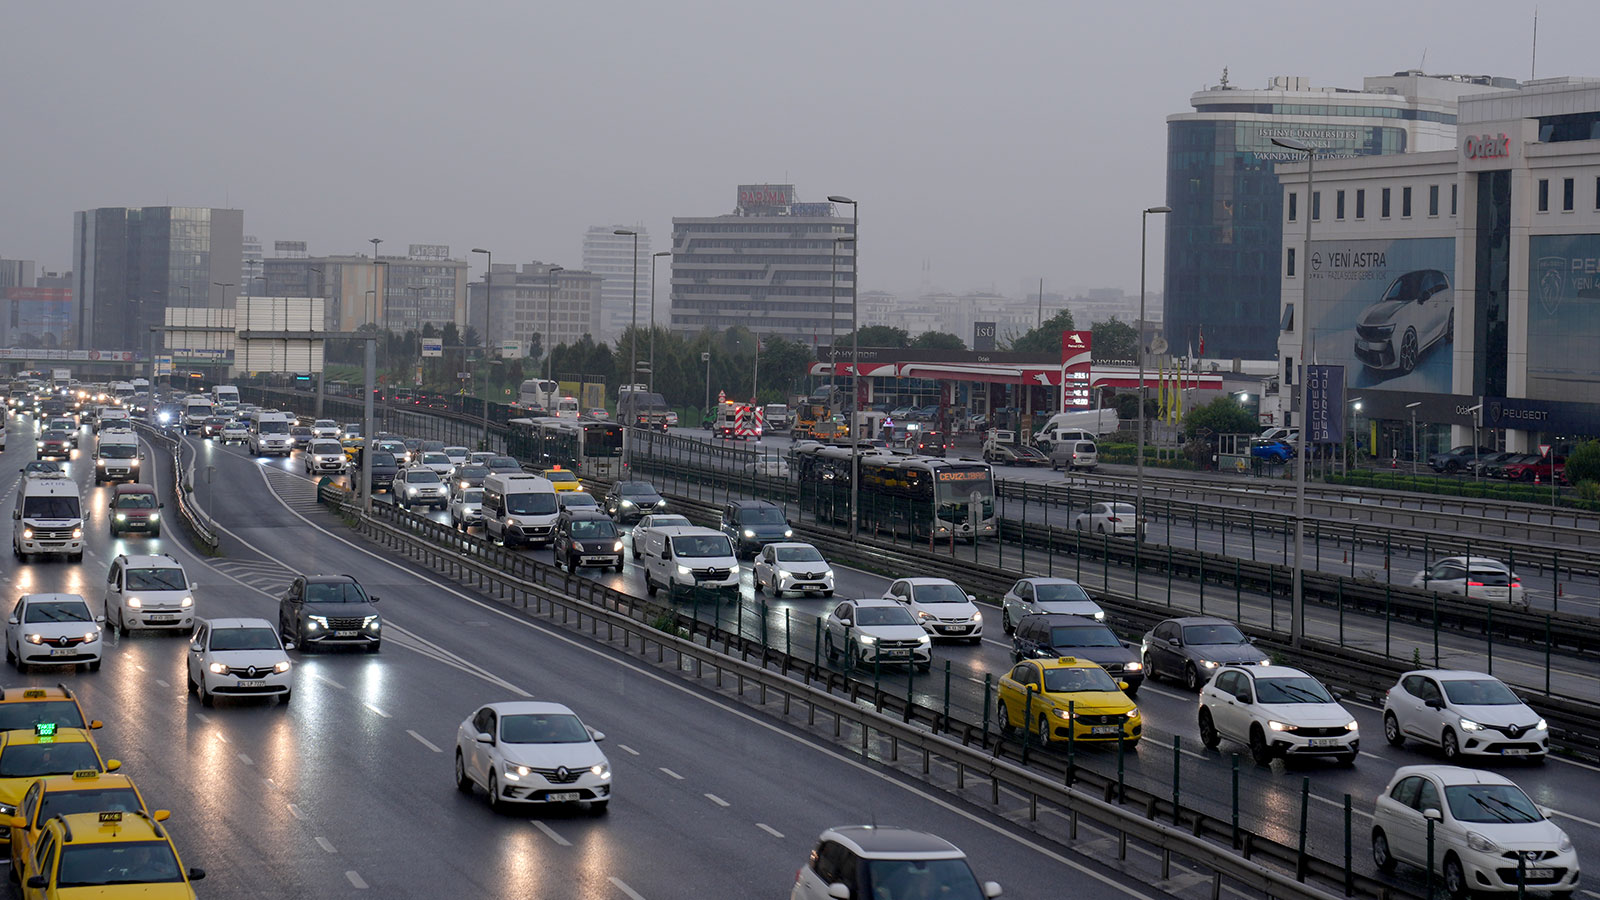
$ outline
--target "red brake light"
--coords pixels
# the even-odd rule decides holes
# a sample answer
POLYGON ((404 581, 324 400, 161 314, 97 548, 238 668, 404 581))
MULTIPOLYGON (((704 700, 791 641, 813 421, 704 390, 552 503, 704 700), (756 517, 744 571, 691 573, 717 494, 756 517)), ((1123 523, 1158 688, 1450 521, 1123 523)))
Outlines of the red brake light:
POLYGON ((1481 587, 1486 585, 1484 583, 1477 581, 1470 581, 1470 579, 1467 583, 1468 587, 1475 586, 1481 587))

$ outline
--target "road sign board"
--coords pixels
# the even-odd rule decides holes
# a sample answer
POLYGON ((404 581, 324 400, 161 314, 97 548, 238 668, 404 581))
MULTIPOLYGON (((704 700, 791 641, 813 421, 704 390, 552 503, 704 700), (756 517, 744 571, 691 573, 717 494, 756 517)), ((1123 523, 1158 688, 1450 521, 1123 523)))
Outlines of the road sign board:
POLYGON ((1539 451, 1541 456, 1547 456, 1550 454, 1552 445, 1548 444, 1539 444, 1539 451))

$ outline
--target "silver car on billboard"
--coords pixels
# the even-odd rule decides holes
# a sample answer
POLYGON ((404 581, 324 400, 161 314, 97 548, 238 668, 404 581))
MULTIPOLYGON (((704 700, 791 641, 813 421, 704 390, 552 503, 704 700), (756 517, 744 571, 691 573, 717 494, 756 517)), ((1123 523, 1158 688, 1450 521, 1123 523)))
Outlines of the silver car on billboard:
POLYGON ((1454 301, 1448 274, 1437 269, 1424 269, 1403 273, 1391 283, 1381 299, 1362 312, 1356 324, 1355 356, 1369 368, 1409 374, 1415 369, 1421 357, 1438 343, 1454 341, 1454 301))

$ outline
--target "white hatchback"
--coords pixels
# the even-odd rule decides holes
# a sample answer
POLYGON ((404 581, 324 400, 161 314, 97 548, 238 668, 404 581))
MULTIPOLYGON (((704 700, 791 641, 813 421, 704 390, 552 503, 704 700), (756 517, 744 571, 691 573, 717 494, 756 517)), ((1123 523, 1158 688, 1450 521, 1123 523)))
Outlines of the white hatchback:
POLYGON ((1397 683, 1386 692, 1383 710, 1384 734, 1390 744, 1399 747, 1408 739, 1439 747, 1448 762, 1464 756, 1542 759, 1548 754, 1547 722, 1498 679, 1484 673, 1459 670, 1417 670, 1403 674, 1397 683))
POLYGON ((1412 586, 1421 590, 1447 595, 1459 596, 1488 603, 1497 603, 1527 609, 1529 602, 1519 577, 1502 561, 1483 557, 1449 557, 1439 560, 1413 577, 1412 586))
POLYGON ((758 554, 753 564, 753 580, 757 594, 770 588, 775 597, 782 597, 784 592, 819 593, 825 597, 833 596, 835 583, 833 570, 820 552, 811 544, 800 542, 781 542, 766 545, 758 554))
POLYGON ((126 634, 133 629, 191 631, 195 622, 194 584, 188 581, 184 567, 170 555, 120 555, 113 560, 108 575, 104 600, 105 620, 110 628, 126 634))
POLYGON ((94 616, 83 597, 76 594, 44 593, 21 595, 8 620, 6 639, 6 658, 25 674, 30 665, 83 665, 90 671, 98 671, 101 662, 103 617, 94 616))
POLYGON ((513 804, 586 804, 593 815, 605 814, 613 793, 611 764, 597 745, 605 735, 584 725, 571 709, 559 703, 535 701, 510 701, 483 705, 459 725, 455 756, 455 779, 458 790, 470 794, 476 784, 488 793, 491 809, 503 813, 513 804))
POLYGON ((1077 582, 1071 579, 1054 577, 1031 577, 1018 580, 1002 599, 1002 628, 1008 634, 1012 633, 1016 624, 1024 615, 1050 613, 1083 616, 1103 622, 1106 617, 1104 611, 1077 582))
POLYGON ((256 618, 223 618, 198 621, 191 639, 187 660, 188 690, 198 694, 203 705, 212 707, 216 696, 244 697, 277 696, 287 705, 292 695, 293 673, 287 651, 293 649, 293 643, 281 641, 277 632, 267 620, 256 618))
POLYGON ((882 598, 904 604, 932 638, 964 639, 973 644, 979 643, 982 637, 983 617, 976 605, 975 598, 950 580, 941 578, 908 578, 895 580, 882 598))

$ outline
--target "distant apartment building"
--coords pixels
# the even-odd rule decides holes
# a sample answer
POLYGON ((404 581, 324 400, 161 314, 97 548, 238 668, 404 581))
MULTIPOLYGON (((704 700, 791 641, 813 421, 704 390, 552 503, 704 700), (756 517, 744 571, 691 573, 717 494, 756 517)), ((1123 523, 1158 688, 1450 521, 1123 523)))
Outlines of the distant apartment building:
POLYGON ((835 214, 833 204, 796 202, 794 185, 740 185, 735 208, 731 214, 702 218, 674 218, 670 326, 673 331, 691 335, 705 329, 721 330, 736 325, 806 343, 824 339, 835 328, 842 334, 849 330, 850 292, 854 276, 853 244, 837 242, 837 238, 854 236, 852 220, 835 214))
POLYGON ((332 330, 352 330, 369 321, 379 322, 389 331, 402 333, 431 324, 438 330, 451 321, 463 327, 467 318, 467 260, 450 258, 448 245, 410 244, 406 255, 380 255, 375 262, 369 254, 310 256, 303 241, 279 241, 274 243, 274 255, 263 260, 262 296, 326 298, 325 309, 326 326, 332 330))
POLYGON ((35 262, 31 260, 17 260, 0 258, 0 289, 15 287, 33 287, 35 283, 35 262))
POLYGON ((263 295, 264 288, 262 283, 264 254, 261 240, 255 235, 243 235, 242 246, 242 270, 238 283, 240 296, 263 295))
MULTIPOLYGON (((638 303, 638 320, 642 327, 649 326, 652 247, 647 229, 637 225, 591 226, 584 236, 582 251, 582 268, 601 277, 601 320, 593 335, 596 341, 615 342, 633 321, 635 296, 638 303), (633 235, 616 235, 617 229, 637 232, 637 261, 633 235)), ((658 286, 657 319, 665 324, 667 318, 666 284, 658 286)))
POLYGON ((139 349, 153 326, 162 326, 167 307, 232 308, 242 270, 243 210, 178 207, 114 208, 83 210, 74 214, 72 312, 65 342, 70 349, 139 349))
POLYGON ((496 263, 490 275, 492 298, 485 304, 486 290, 483 281, 474 281, 468 286, 472 322, 480 334, 489 335, 488 346, 497 347, 506 341, 516 341, 526 353, 536 340, 541 349, 574 344, 586 334, 594 338, 603 321, 603 276, 584 270, 560 270, 551 275, 554 264, 536 261, 521 265, 496 263))

